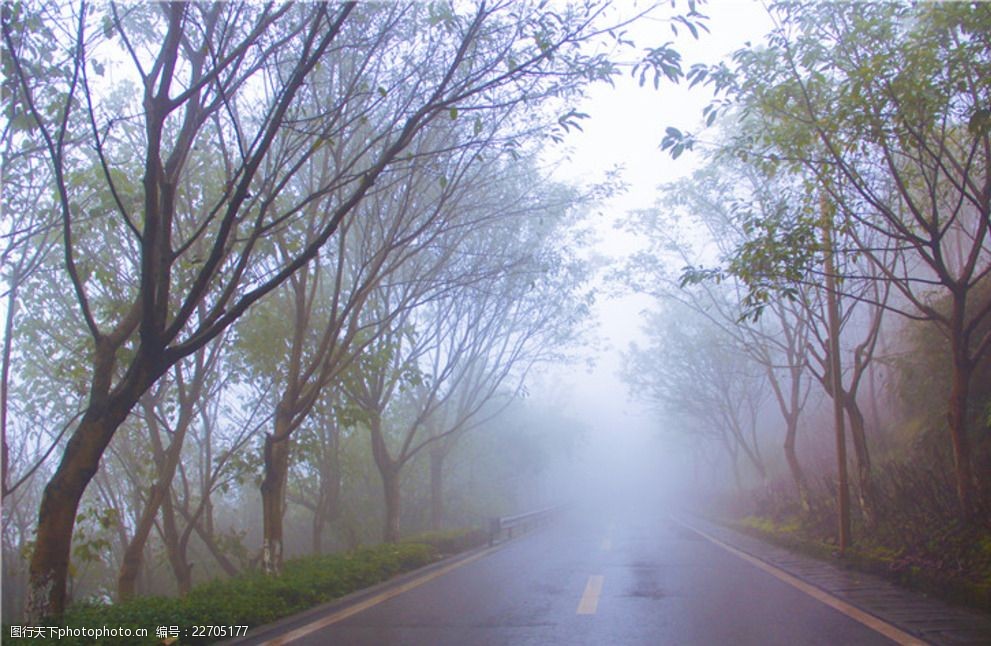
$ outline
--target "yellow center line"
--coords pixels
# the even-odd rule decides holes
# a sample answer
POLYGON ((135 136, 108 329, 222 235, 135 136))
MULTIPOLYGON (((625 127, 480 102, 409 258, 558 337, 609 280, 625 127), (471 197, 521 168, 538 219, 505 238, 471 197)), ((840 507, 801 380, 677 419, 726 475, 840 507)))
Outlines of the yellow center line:
POLYGON ((716 538, 672 516, 672 520, 703 537, 709 541, 821 602, 903 646, 927 646, 925 642, 876 617, 781 569, 723 542, 716 538))
POLYGON ((263 646, 280 646, 294 641, 363 611, 446 574, 453 570, 485 557, 503 546, 496 545, 466 558, 432 571, 352 605, 348 606, 292 631, 283 634, 271 640, 264 642, 263 646))
POLYGON ((590 576, 577 609, 577 614, 582 615, 590 615, 596 613, 598 601, 602 590, 604 579, 604 575, 594 575, 590 576))

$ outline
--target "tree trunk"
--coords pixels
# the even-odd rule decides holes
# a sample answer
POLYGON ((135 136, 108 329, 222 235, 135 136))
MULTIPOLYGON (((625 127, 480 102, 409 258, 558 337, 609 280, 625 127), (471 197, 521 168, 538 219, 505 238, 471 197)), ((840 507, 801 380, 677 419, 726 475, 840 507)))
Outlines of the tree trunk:
POLYGON ((322 510, 319 500, 314 510, 314 515, 311 536, 311 550, 314 555, 322 554, 323 549, 323 532, 326 521, 325 515, 322 510))
POLYGON ((738 462, 738 456, 734 454, 731 461, 733 474, 736 488, 739 494, 744 494, 744 488, 741 477, 738 462))
POLYGON ((768 478, 766 469, 759 454, 749 448, 745 448, 744 452, 760 479, 762 487, 766 487, 768 482, 768 478))
POLYGON ((180 539, 175 520, 175 512, 170 494, 163 499, 161 504, 162 516, 162 536, 166 549, 166 553, 175 577, 179 596, 184 597, 192 590, 192 565, 188 563, 186 556, 186 543, 180 539))
POLYGON ((383 532, 383 540, 388 543, 398 542, 400 535, 400 473, 402 464, 392 459, 386 445, 379 411, 371 411, 369 427, 372 445, 372 453, 383 484, 383 490, 385 505, 385 512, 383 532))
POLYGON ((879 396, 877 382, 878 377, 876 368, 873 364, 868 375, 870 414, 870 420, 873 436, 877 439, 883 439, 884 435, 882 432, 881 417, 879 407, 879 396))
POLYGON ((431 502, 431 529, 436 531, 441 529, 444 523, 443 519, 444 513, 443 488, 443 466, 445 455, 443 451, 438 448, 433 448, 430 452, 430 480, 431 502))
POLYGON ((67 579, 73 530, 80 500, 88 484, 98 470, 103 453, 117 429, 127 416, 137 399, 133 398, 122 398, 106 406, 91 405, 68 442, 60 464, 45 488, 39 510, 36 541, 30 564, 29 582, 25 607, 26 623, 39 625, 44 617, 60 617, 65 609, 67 579))
POLYGON ((784 446, 784 451, 792 479, 795 485, 801 507, 806 512, 811 512, 811 498, 807 482, 797 456, 796 447, 796 443, 798 427, 797 420, 788 419, 786 425, 786 436, 784 446))
POLYGON ((974 501, 974 491, 975 487, 971 459, 970 443, 967 433, 967 411, 973 366, 967 355, 966 343, 958 337, 963 335, 954 335, 951 341, 954 362, 947 418, 952 443, 955 467, 955 481, 961 518, 968 522, 973 521, 975 512, 974 501))
POLYGON ((214 510, 212 502, 212 481, 209 475, 214 464, 212 451, 213 421, 201 406, 201 415, 204 438, 202 449, 204 453, 202 457, 201 476, 201 498, 203 502, 202 523, 202 532, 212 537, 215 531, 214 524, 214 510))
MULTIPOLYGON (((168 449, 164 456, 160 458, 158 480, 151 488, 148 501, 137 524, 134 535, 128 543, 122 560, 118 576, 118 601, 134 597, 136 580, 141 568, 145 545, 161 505, 170 494, 171 485, 180 458, 185 436, 191 422, 191 412, 180 413, 179 422, 168 449)), ((162 450, 157 440, 154 445, 158 451, 162 450)), ((151 433, 158 433, 157 429, 152 426, 151 433)))
POLYGON ((849 501, 849 490, 845 439, 844 408, 842 400, 842 379, 839 336, 840 330, 839 309, 835 284, 835 270, 833 256, 831 213, 824 193, 820 199, 824 217, 823 231, 824 235, 825 257, 824 261, 829 345, 829 366, 833 405, 838 477, 837 514, 838 545, 840 556, 844 555, 849 544, 851 531, 849 501))
POLYGON ((877 525, 876 508, 876 498, 872 476, 872 469, 868 446, 866 438, 865 420, 854 395, 844 392, 843 397, 848 418, 850 422, 850 431, 853 442, 857 466, 858 488, 858 502, 867 527, 873 529, 877 525))
POLYGON ((323 550, 323 532, 327 524, 339 516, 340 510, 340 494, 341 480, 340 476, 338 431, 336 426, 330 431, 333 435, 323 449, 319 479, 319 494, 314 514, 312 538, 313 552, 319 555, 323 550))
POLYGON ((203 495, 204 497, 203 502, 202 525, 202 532, 212 537, 215 532, 214 521, 214 509, 213 509, 211 493, 205 485, 203 495))
POLYGON ((734 438, 737 444, 753 467, 761 480, 762 486, 767 486, 767 472, 762 460, 756 443, 752 446, 746 442, 742 430, 738 426, 734 431, 734 438))
POLYGON ((149 498, 138 521, 134 534, 128 543, 123 556, 118 574, 117 589, 117 596, 118 602, 126 600, 135 596, 136 583, 143 564, 144 550, 147 539, 154 525, 154 521, 164 497, 163 489, 160 481, 150 487, 149 498))
POLYGON ((340 484, 338 474, 336 470, 331 474, 322 474, 321 492, 314 511, 312 534, 312 548, 315 555, 323 552, 323 533, 326 525, 334 520, 339 514, 339 494, 340 484))
POLYGON ((0 498, 7 495, 9 491, 9 447, 7 439, 7 427, 8 393, 14 324, 17 307, 18 284, 20 279, 15 268, 14 275, 10 277, 11 285, 7 299, 7 307, 2 354, 0 361, 0 440, 2 440, 2 463, 0 467, 2 482, 0 489, 0 498))
POLYGON ((400 535, 400 502, 401 504, 399 469, 393 468, 382 472, 385 502, 385 517, 383 539, 385 543, 395 543, 399 541, 400 535))
POLYGON ((733 443, 724 435, 723 440, 724 446, 728 455, 730 456, 732 471, 736 488, 738 493, 743 494, 744 490, 739 467, 739 450, 735 448, 733 443))
POLYGON ((240 573, 238 568, 230 561, 217 544, 214 536, 213 531, 208 531, 198 522, 194 519, 189 521, 193 523, 193 529, 207 548, 207 549, 226 574, 230 577, 236 576, 240 573))
POLYGON ((275 434, 266 435, 264 447, 264 475, 261 486, 263 521, 262 569, 266 574, 275 575, 281 573, 283 561, 283 520, 285 505, 285 490, 288 472, 289 454, 288 418, 281 410, 276 413, 275 434))

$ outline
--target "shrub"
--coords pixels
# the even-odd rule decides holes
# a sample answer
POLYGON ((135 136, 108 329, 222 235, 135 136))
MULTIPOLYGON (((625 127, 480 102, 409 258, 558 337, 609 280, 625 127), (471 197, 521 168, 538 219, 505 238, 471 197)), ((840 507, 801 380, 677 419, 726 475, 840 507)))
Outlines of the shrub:
MULTIPOLYGON (((846 560, 849 564, 890 578, 913 587, 985 609, 991 609, 991 517, 987 512, 991 505, 991 480, 980 481, 977 504, 983 512, 977 522, 965 525, 958 518, 955 492, 949 455, 916 455, 902 462, 890 460, 874 469, 877 520, 873 527, 867 526, 856 503, 852 503, 853 541, 846 560)), ((821 555, 825 546, 836 546, 836 484, 830 477, 812 479, 812 510, 804 513, 794 499, 772 493, 758 497, 754 515, 739 520, 738 525, 783 544, 821 555)), ((850 497, 856 501, 855 485, 850 497)))
MULTIPOLYGON (((113 605, 78 604, 71 607, 56 625, 68 629, 105 627, 114 628, 147 629, 148 638, 106 638, 99 640, 85 637, 41 638, 25 638, 24 643, 71 645, 102 643, 121 644, 162 644, 155 634, 157 627, 178 627, 182 634, 177 644, 205 644, 219 641, 218 637, 192 637, 193 626, 258 626, 332 600, 435 561, 440 550, 428 544, 406 542, 359 549, 349 553, 301 558, 287 562, 281 576, 271 577, 255 572, 226 580, 211 582, 195 587, 186 598, 144 597, 113 605)), ((11 638, 11 627, 3 626, 4 638, 11 638)))

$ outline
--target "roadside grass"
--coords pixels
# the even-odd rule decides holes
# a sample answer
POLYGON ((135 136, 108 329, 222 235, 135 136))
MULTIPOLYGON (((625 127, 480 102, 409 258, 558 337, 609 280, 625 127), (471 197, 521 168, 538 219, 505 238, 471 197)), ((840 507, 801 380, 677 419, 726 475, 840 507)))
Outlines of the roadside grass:
POLYGON ((213 581, 197 586, 185 598, 147 596, 116 604, 76 604, 70 607, 60 621, 46 625, 44 637, 12 638, 11 626, 4 623, 2 640, 7 643, 54 644, 69 646, 89 644, 139 645, 164 644, 187 645, 209 644, 244 633, 237 626, 257 627, 339 598, 486 542, 488 536, 477 530, 457 530, 445 532, 432 532, 411 537, 397 544, 382 544, 345 553, 305 557, 287 561, 280 576, 267 576, 254 570, 234 578, 213 581), (148 637, 76 637, 67 632, 60 638, 56 635, 50 638, 47 625, 65 629, 127 628, 148 630, 148 637), (155 634, 158 627, 171 630, 171 637, 163 640, 155 634))
POLYGON ((728 523, 732 527, 794 551, 860 571, 878 575, 906 587, 960 604, 991 612, 991 552, 984 546, 991 541, 991 535, 985 535, 973 541, 965 536, 959 536, 954 544, 941 543, 944 551, 940 558, 934 559, 904 544, 895 546, 862 537, 849 547, 843 557, 839 559, 835 537, 824 535, 807 526, 783 526, 768 518, 748 516, 728 523))
POLYGON ((802 511, 784 488, 766 491, 759 496, 753 514, 728 519, 729 525, 787 548, 854 569, 878 575, 910 588, 960 604, 991 612, 991 521, 985 516, 970 524, 963 523, 956 517, 952 483, 929 472, 914 472, 899 465, 879 469, 875 479, 876 520, 869 526, 854 503, 852 541, 843 558, 838 558, 835 513, 835 487, 824 481, 814 492, 811 511, 802 511))

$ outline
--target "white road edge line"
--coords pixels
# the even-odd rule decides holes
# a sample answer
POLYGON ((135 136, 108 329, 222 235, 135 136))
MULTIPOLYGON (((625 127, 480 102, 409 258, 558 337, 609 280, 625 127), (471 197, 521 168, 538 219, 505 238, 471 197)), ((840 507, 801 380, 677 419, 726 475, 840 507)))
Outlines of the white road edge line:
POLYGON ((673 521, 698 534, 714 544, 735 555, 784 582, 798 589, 819 601, 903 646, 927 646, 927 642, 907 633, 871 614, 860 609, 797 577, 758 558, 740 550, 694 527, 674 516, 670 516, 673 521))
POLYGON ((361 612, 448 573, 453 570, 482 558, 501 548, 500 544, 473 555, 422 575, 393 588, 389 589, 362 601, 325 616, 318 620, 286 633, 269 641, 264 642, 262 646, 280 646, 294 641, 361 612))
POLYGON ((578 606, 576 614, 581 615, 591 615, 596 613, 598 601, 602 590, 604 579, 604 575, 594 575, 590 576, 578 606))

